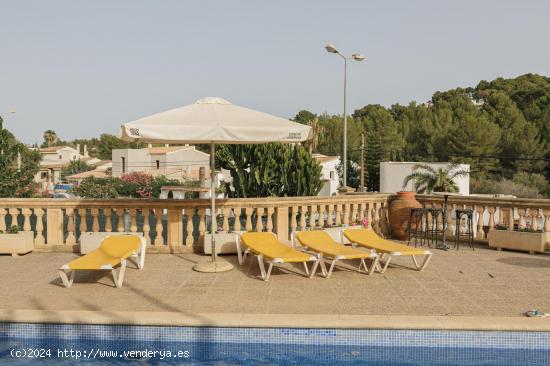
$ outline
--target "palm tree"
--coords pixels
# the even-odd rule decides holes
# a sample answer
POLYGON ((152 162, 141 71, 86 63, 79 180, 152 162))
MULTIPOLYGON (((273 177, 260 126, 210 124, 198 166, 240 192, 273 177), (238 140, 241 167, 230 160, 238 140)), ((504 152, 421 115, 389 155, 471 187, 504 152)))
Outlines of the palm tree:
POLYGON ((434 191, 443 192, 458 192, 458 187, 454 179, 460 177, 469 175, 469 171, 461 168, 460 164, 451 163, 445 168, 441 168, 435 169, 428 164, 415 164, 413 167, 413 172, 404 179, 403 185, 403 189, 405 188, 409 181, 413 180, 415 184, 417 193, 426 193, 430 194, 434 191))
POLYGON ((53 144, 58 141, 58 138, 56 132, 52 130, 48 130, 43 133, 43 137, 46 145, 48 146, 46 147, 51 147, 52 145, 53 144))

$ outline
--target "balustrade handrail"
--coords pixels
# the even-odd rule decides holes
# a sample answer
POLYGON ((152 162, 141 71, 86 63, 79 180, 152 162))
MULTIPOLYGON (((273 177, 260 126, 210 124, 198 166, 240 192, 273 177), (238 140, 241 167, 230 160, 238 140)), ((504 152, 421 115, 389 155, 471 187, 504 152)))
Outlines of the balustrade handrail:
MULTIPOLYGON (((507 197, 491 197, 471 195, 469 196, 448 196, 448 204, 461 204, 481 206, 497 206, 509 208, 513 207, 516 208, 533 208, 535 207, 543 209, 550 209, 550 199, 515 198, 507 197)), ((435 202, 440 203, 444 202, 444 197, 441 195, 433 195, 417 194, 416 199, 420 202, 435 202)))

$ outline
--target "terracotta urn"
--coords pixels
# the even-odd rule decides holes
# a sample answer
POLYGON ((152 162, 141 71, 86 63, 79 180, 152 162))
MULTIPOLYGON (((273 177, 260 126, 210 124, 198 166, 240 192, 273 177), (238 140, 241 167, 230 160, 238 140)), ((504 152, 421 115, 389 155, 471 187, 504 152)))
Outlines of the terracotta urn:
POLYGON ((393 237, 399 240, 408 240, 408 225, 410 217, 411 208, 421 208, 422 206, 415 198, 415 192, 402 191, 397 193, 397 197, 390 203, 389 210, 389 219, 391 230, 393 237))

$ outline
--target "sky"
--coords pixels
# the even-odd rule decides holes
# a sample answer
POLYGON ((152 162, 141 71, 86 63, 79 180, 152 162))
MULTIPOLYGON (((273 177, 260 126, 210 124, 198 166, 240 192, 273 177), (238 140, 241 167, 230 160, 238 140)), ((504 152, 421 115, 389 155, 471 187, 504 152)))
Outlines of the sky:
POLYGON ((411 101, 426 102, 435 91, 476 85, 479 81, 531 73, 550 76, 550 1, 534 1, 442 1, 438 0, 398 1, 238 1, 102 0, 86 1, 0 0, 0 113, 5 119, 4 125, 25 143, 41 142, 43 130, 52 129, 64 140, 95 137, 103 133, 116 134, 121 123, 191 103, 205 96, 221 97, 240 105, 288 118, 303 109, 318 113, 343 114, 343 59, 325 51, 324 45, 330 41, 344 54, 363 53, 367 59, 362 62, 350 61, 348 69, 348 108, 350 112, 367 104, 407 104, 411 101))

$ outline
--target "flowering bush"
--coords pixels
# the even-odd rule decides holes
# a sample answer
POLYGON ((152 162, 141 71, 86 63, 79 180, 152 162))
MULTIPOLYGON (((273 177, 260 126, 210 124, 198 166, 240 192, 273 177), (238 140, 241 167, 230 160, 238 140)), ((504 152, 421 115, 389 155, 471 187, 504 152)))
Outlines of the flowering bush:
POLYGON ((137 198, 152 198, 152 181, 153 179, 151 175, 141 172, 133 172, 122 176, 122 180, 127 184, 127 191, 128 195, 137 198))

